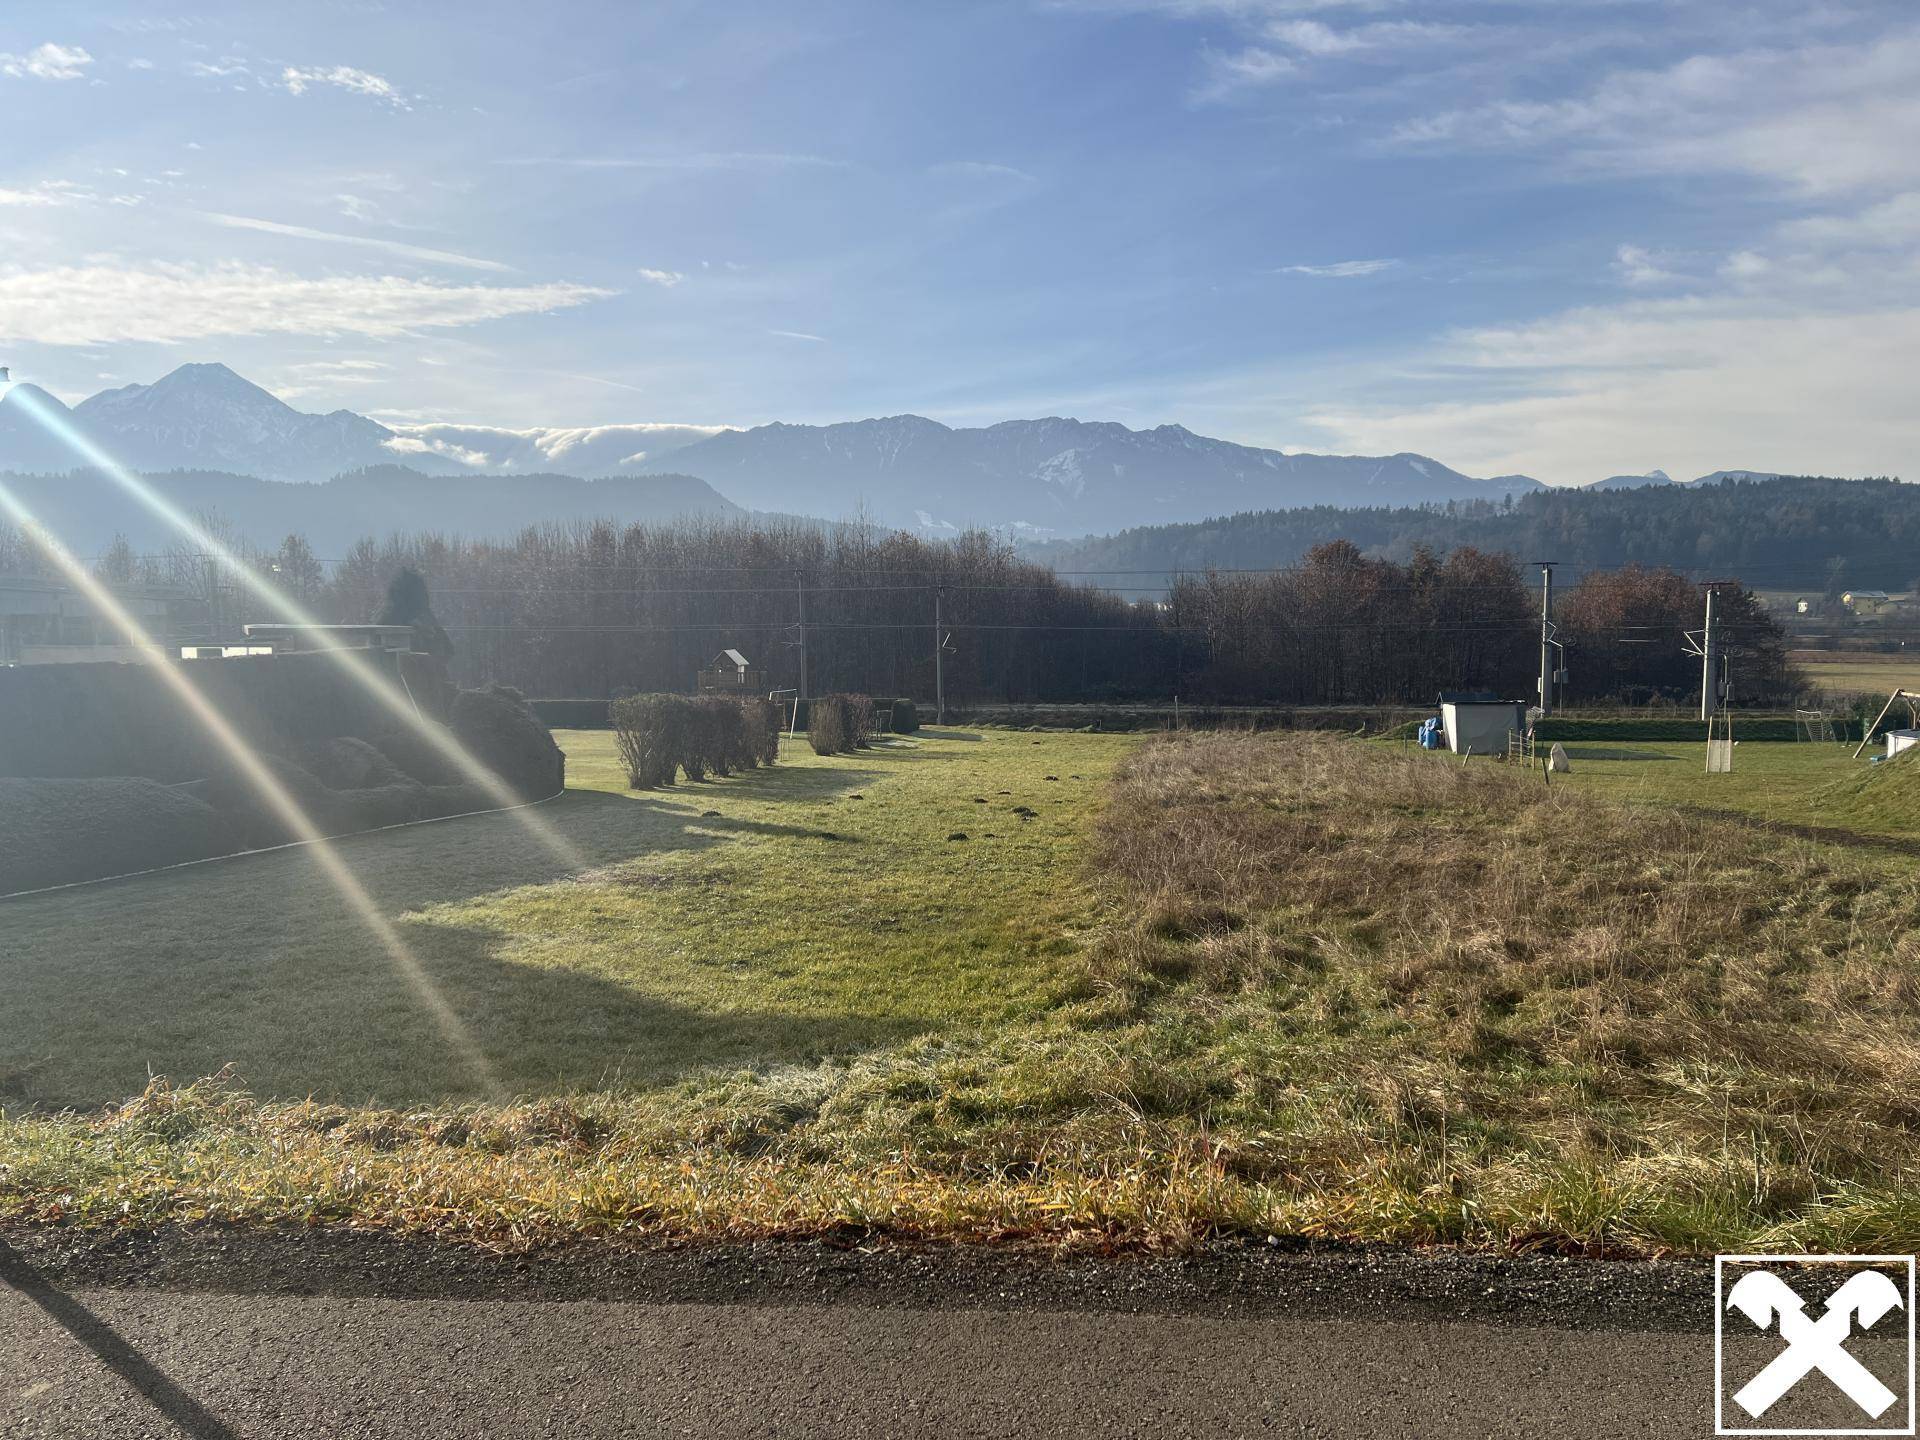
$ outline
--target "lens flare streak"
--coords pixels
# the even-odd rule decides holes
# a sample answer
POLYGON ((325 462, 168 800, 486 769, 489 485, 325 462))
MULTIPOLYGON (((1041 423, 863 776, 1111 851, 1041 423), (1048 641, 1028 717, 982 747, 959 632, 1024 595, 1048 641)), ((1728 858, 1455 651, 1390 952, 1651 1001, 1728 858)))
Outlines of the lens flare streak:
MULTIPOLYGON (((164 659, 152 667, 177 699, 222 747, 247 781, 285 825, 305 842, 321 870, 353 912, 375 936, 395 970, 485 1093, 496 1098, 503 1092, 500 1081, 469 1030, 340 855, 287 788, 211 702, 186 677, 177 662, 164 659)), ((153 639, 119 600, 52 536, 4 485, 0 485, 0 510, 40 548, 68 580, 121 635, 126 645, 152 647, 153 639)))
MULTIPOLYGON (((282 623, 317 628, 323 624, 189 516, 179 510, 85 435, 43 406, 29 386, 15 384, 0 388, 2 395, 144 507, 242 579, 254 597, 282 623)), ((446 728, 420 716, 412 701, 367 665, 364 653, 331 640, 323 628, 313 632, 320 647, 364 690, 489 796, 496 808, 511 812, 522 827, 570 872, 587 868, 587 858, 544 819, 519 809, 524 799, 468 750, 446 728)))

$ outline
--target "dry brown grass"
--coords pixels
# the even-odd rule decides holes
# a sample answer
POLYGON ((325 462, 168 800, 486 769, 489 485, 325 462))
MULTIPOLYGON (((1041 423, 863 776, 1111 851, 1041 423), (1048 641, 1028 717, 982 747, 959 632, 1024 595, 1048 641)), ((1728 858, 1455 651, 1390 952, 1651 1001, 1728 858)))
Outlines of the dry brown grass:
MULTIPOLYGON (((1914 1171, 1920 1051, 1920 884, 1852 867, 1822 851, 1670 810, 1616 806, 1493 764, 1468 766, 1321 737, 1200 736, 1157 743, 1124 765, 1098 836, 1098 855, 1139 913, 1095 955, 1116 1013, 1145 1016, 1173 1002, 1193 1016, 1232 1014, 1244 1035, 1291 1027, 1278 1070, 1242 1080, 1267 1103, 1223 1105, 1221 1117, 1293 1112, 1297 1127, 1283 1144, 1261 1139, 1249 1164, 1319 1188, 1348 1189, 1383 1155, 1418 1151, 1424 1191, 1508 1190, 1557 1170, 1604 1188, 1644 1181, 1756 1232, 1779 1220, 1806 1219, 1850 1188, 1898 1185, 1914 1171)), ((1579 1231, 1548 1212, 1545 1230, 1579 1231)))

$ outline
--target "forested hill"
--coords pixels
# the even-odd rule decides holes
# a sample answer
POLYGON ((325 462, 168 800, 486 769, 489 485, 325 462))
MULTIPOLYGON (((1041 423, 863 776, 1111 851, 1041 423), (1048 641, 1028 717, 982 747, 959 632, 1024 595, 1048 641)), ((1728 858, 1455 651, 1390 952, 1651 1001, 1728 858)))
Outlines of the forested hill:
MULTIPOLYGON (((223 472, 179 470, 143 476, 145 487, 178 511, 210 522, 232 540, 269 550, 290 534, 299 534, 321 557, 334 558, 363 536, 420 531, 485 538, 506 538, 531 525, 607 521, 620 525, 737 516, 743 512, 702 481, 686 475, 652 474, 588 480, 557 474, 435 476, 392 464, 356 470, 319 483, 282 482, 223 472)), ((118 537, 142 553, 166 550, 179 539, 159 512, 133 502, 121 486, 97 471, 77 470, 63 475, 0 475, 25 507, 73 551, 98 555, 118 537)))
MULTIPOLYGON (((1157 585, 1169 573, 1280 566, 1293 563, 1317 544, 1344 538, 1370 553, 1401 561, 1422 544, 1443 553, 1464 545, 1580 569, 1626 564, 1667 565, 1697 576, 1739 578, 1756 587, 1821 591, 1830 585, 1904 590, 1920 576, 1920 487, 1887 479, 1783 478, 1698 485, 1660 485, 1628 490, 1545 490, 1502 501, 1476 501, 1417 508, 1342 509, 1330 507, 1251 512, 1200 522, 1138 528, 1103 537, 1028 546, 1025 553, 1063 572, 1138 572, 1141 587, 1157 585)), ((1128 577, 1114 574, 1110 583, 1128 584, 1128 577)))

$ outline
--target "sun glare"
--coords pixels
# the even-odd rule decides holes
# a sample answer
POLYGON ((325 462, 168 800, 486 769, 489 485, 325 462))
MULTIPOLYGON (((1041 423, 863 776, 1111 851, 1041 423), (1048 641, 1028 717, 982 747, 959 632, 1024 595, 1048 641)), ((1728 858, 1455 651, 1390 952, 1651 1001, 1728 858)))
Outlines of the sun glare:
MULTIPOLYGON (((374 935, 394 967, 447 1042, 488 1095, 500 1095, 500 1081, 466 1026, 340 855, 288 789, 210 701, 188 680, 178 664, 163 662, 151 667, 174 697, 215 740, 250 785, 294 834, 298 835, 343 900, 374 935)), ((0 509, 132 647, 153 647, 153 638, 123 604, 26 509, 4 484, 0 484, 0 509)))
MULTIPOLYGON (((31 389, 9 381, 0 396, 18 389, 11 402, 141 505, 241 578, 254 597, 282 623, 318 627, 323 623, 231 550, 86 436, 41 405, 31 389)), ((314 629, 318 646, 391 714, 420 737, 503 810, 509 811, 534 839, 569 871, 586 869, 587 858, 543 818, 523 808, 522 799, 501 778, 464 747, 447 728, 422 717, 409 699, 379 676, 354 649, 331 641, 325 628, 314 629)))

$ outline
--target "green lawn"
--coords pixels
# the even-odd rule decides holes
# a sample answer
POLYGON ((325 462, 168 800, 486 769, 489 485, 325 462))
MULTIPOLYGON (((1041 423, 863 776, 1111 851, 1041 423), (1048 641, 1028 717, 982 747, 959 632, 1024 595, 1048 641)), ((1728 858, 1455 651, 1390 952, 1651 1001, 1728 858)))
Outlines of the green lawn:
POLYGON ((1078 843, 1111 765, 1134 741, 1110 736, 923 733, 916 739, 826 760, 789 741, 776 768, 654 793, 628 792, 608 732, 562 732, 571 789, 538 811, 595 866, 571 877, 508 815, 476 817, 340 841, 339 848, 473 1039, 491 1076, 479 1074, 428 1020, 416 995, 299 849, 0 904, 0 962, 8 981, 0 1018, 0 1103, 87 1107, 138 1093, 151 1073, 188 1080, 229 1067, 258 1096, 411 1105, 660 1085, 702 1066, 799 1064, 868 1050, 956 1024, 995 1022, 1036 1008, 1059 983, 1073 935, 1092 919, 1078 843))
POLYGON ((1739 815, 1867 851, 1911 856, 1908 847, 1875 841, 1911 841, 1920 836, 1920 812, 1903 806, 1864 806, 1846 792, 1848 780, 1864 778, 1872 771, 1870 756, 1885 754, 1878 739, 1855 761, 1852 745, 1778 742, 1737 743, 1732 773, 1706 774, 1704 742, 1566 742, 1572 773, 1552 777, 1554 782, 1626 803, 1674 806, 1739 815))

